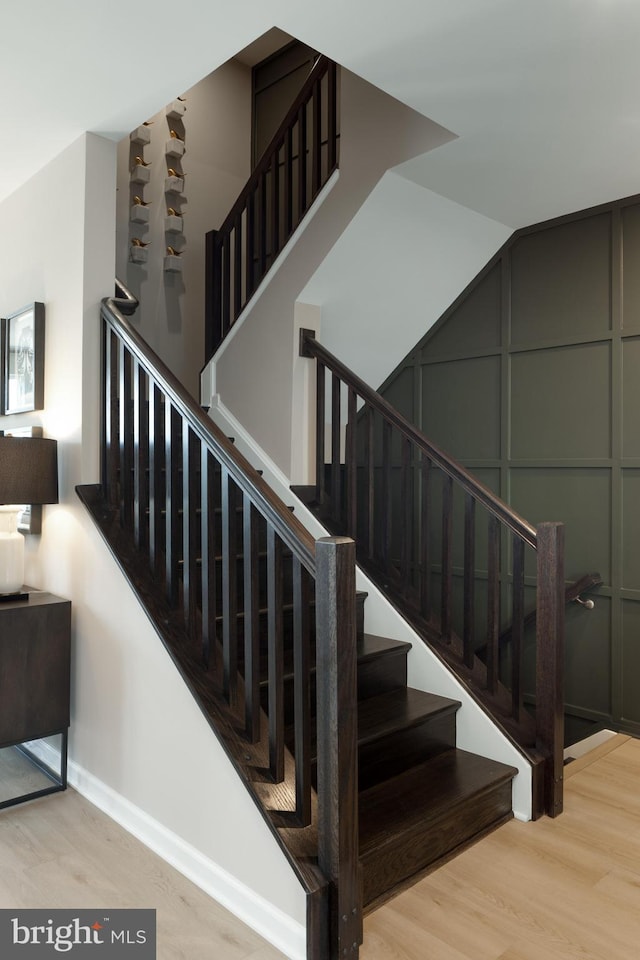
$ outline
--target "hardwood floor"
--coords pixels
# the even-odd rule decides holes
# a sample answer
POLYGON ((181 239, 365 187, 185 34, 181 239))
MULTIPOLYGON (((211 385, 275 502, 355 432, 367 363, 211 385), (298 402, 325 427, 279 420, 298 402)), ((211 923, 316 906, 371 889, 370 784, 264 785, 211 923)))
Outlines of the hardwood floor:
MULTIPOLYGON (((640 741, 617 737, 566 767, 566 812, 556 820, 543 819, 533 824, 509 823, 366 918, 362 960, 634 960, 640 940, 640 741)), ((0 907, 37 907, 146 906, 158 909, 158 960, 283 960, 280 954, 74 791, 70 791, 0 812, 0 907)))

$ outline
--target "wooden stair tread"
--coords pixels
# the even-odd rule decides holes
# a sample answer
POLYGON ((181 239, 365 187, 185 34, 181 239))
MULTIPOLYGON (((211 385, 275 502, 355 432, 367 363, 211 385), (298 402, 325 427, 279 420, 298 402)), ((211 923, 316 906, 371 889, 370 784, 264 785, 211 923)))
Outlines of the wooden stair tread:
POLYGON ((513 767, 454 748, 443 752, 391 779, 375 785, 360 794, 360 855, 365 858, 368 853, 379 852, 382 846, 393 844, 399 835, 435 826, 439 821, 455 817, 457 809, 493 787, 508 782, 518 771, 513 767))
POLYGON ((365 632, 363 638, 358 641, 358 662, 362 662, 366 660, 392 653, 399 653, 410 650, 412 646, 410 642, 370 634, 365 632))
MULTIPOLYGON (((436 718, 457 712, 461 705, 459 701, 453 700, 413 688, 403 686, 382 694, 369 697, 358 702, 358 746, 360 747, 390 735, 430 721, 436 718)), ((316 720, 315 715, 311 720, 312 736, 315 740, 316 720)), ((293 732, 291 728, 289 739, 293 740, 293 732)))
POLYGON ((380 695, 371 697, 358 704, 358 745, 362 746, 373 741, 419 724, 425 723, 437 716, 457 711, 460 706, 460 702, 408 687, 403 687, 380 695))

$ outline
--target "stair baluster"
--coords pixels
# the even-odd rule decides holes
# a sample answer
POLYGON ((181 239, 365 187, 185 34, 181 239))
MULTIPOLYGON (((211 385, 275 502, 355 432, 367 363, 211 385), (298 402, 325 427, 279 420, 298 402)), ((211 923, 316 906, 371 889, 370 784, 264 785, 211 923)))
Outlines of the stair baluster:
POLYGON ((536 633, 537 655, 536 663, 537 745, 545 757, 544 796, 545 809, 550 816, 561 814, 563 807, 563 738, 564 618, 564 526, 559 523, 543 523, 538 526, 537 576, 538 590, 536 633))

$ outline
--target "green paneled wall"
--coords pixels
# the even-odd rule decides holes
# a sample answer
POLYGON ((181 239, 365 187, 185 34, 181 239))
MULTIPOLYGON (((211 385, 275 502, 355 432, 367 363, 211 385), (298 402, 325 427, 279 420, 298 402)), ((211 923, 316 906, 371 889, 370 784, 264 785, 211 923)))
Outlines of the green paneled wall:
POLYGON ((609 212, 591 216, 587 219, 535 230, 516 240, 510 248, 511 317, 510 341, 513 346, 604 335, 610 331, 611 275, 611 216, 609 212))
MULTIPOLYGON (((640 197, 633 197, 518 232, 423 339, 382 387, 381 392, 433 440, 475 472, 532 523, 559 519, 566 524, 566 580, 597 571, 604 578, 591 612, 574 603, 566 612, 566 701, 571 739, 586 734, 594 724, 605 724, 640 735, 640 197)), ((534 564, 529 557, 527 574, 533 598, 534 564)))
POLYGON ((611 456, 611 346, 609 342, 598 342, 512 353, 510 359, 510 456, 513 461, 578 460, 592 458, 607 458, 611 456), (536 404, 531 403, 531 395, 536 395, 536 404))
POLYGON ((422 420, 423 430, 431 440, 457 458, 464 456, 475 458, 498 457, 500 450, 500 409, 501 403, 500 358, 494 356, 454 360, 431 365, 429 375, 423 383, 423 401, 422 420))

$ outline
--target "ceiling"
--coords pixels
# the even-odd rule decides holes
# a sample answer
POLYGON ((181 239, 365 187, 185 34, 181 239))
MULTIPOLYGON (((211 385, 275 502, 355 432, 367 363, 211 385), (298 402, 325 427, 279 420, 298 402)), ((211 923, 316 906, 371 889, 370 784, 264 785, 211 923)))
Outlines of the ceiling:
POLYGON ((325 0, 321 5, 293 0, 160 0, 145 4, 122 0, 30 0, 12 4, 3 0, 0 81, 4 94, 2 115, 3 147, 0 156, 0 200, 87 130, 117 139, 275 25, 304 41, 455 133, 457 139, 403 166, 403 175, 513 228, 640 191, 640 3, 636 0, 398 0, 325 0))

